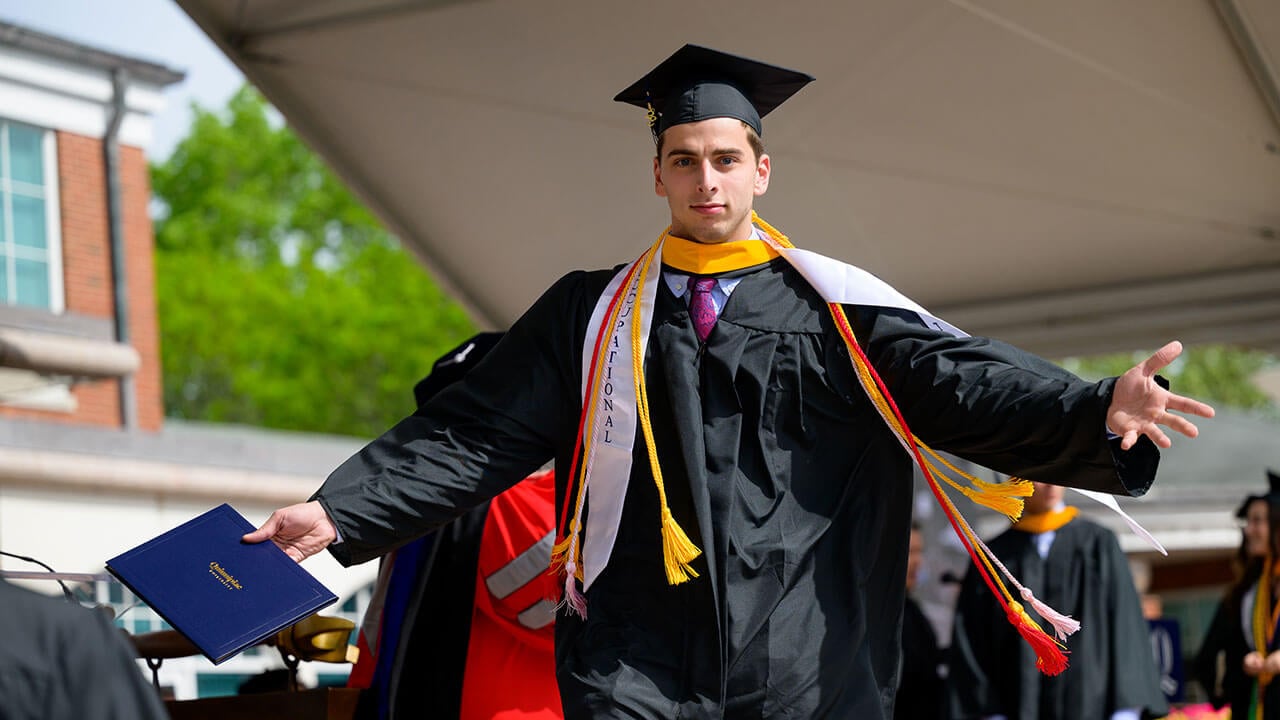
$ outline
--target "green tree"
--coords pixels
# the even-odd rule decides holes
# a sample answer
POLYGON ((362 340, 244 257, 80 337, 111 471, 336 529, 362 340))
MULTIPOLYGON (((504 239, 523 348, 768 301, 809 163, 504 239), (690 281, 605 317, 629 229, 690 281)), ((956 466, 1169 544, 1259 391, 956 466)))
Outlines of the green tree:
POLYGON ((152 183, 159 214, 156 224, 156 271, 166 412, 173 417, 307 431, 371 436, 381 431, 411 410, 413 384, 427 372, 434 359, 474 331, 468 318, 290 130, 272 123, 266 102, 246 85, 217 113, 196 107, 191 132, 165 163, 152 167, 152 183))
MULTIPOLYGON (((1160 373, 1171 381, 1176 392, 1217 405, 1236 408, 1275 411, 1275 404, 1252 380, 1261 369, 1276 366, 1277 358, 1265 352, 1224 345, 1202 345, 1187 347, 1181 356, 1160 373)), ((1067 359, 1063 364, 1069 369, 1085 377, 1096 378, 1118 375, 1148 356, 1150 351, 1067 359)))

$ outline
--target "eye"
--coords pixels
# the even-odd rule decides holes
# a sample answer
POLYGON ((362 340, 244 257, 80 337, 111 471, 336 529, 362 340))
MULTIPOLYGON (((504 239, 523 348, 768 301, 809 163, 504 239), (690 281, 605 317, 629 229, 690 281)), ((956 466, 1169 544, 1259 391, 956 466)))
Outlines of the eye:
POLYGON ((674 163, 673 163, 675 167, 689 167, 692 163, 692 159, 685 157, 675 158, 674 163))
POLYGON ((726 166, 734 164, 738 162, 737 158, 733 156, 721 156, 719 159, 719 163, 726 166))

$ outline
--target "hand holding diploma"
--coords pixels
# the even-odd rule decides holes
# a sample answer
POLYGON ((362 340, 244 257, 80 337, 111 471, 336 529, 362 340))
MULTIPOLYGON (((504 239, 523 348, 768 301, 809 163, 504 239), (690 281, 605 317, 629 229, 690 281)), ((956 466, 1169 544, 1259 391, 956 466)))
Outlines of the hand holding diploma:
POLYGON ((321 551, 337 539, 337 529, 319 502, 312 501, 276 509, 260 528, 243 536, 242 540, 247 543, 258 543, 269 539, 297 562, 321 551))

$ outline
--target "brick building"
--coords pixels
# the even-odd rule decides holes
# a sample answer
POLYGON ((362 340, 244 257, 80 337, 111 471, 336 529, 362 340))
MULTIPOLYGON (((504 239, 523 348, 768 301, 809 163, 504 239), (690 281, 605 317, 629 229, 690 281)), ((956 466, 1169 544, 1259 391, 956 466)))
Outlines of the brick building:
MULTIPOLYGON (((182 73, 155 63, 108 52, 0 21, 0 551, 32 558, 77 577, 80 597, 116 607, 122 627, 138 633, 163 628, 161 619, 145 607, 131 609, 132 595, 103 573, 103 561, 224 501, 258 523, 276 506, 305 499, 331 469, 362 445, 359 439, 263 431, 253 428, 164 421, 148 166, 143 148, 150 142, 151 116, 164 106, 163 89, 184 79, 182 73)), ((244 677, 280 665, 275 653, 256 649, 215 668, 201 657, 165 662, 160 678, 180 698, 230 693, 244 677)), ((325 612, 358 618, 376 567, 344 570, 326 556, 306 566, 342 598, 342 607, 325 612)), ((0 556, 0 573, 41 590, 57 592, 33 563, 0 556)), ((306 667, 303 679, 341 679, 345 667, 306 667)))

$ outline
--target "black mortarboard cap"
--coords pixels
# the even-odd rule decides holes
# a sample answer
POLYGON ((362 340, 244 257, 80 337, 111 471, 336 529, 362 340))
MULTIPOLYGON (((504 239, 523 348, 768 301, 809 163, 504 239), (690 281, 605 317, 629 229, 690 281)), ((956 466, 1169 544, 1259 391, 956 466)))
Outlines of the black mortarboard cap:
POLYGON ((1280 506, 1280 475, 1268 468, 1267 473, 1269 487, 1267 494, 1251 495, 1245 498, 1241 505, 1236 512, 1236 517, 1242 519, 1246 518, 1249 505, 1256 500, 1265 500, 1274 505, 1280 506))
POLYGON ((430 373, 416 384, 413 390, 415 399, 419 408, 435 395, 449 385, 463 378, 502 337, 504 333, 496 332, 479 333, 441 356, 434 364, 430 373))
POLYGON ((762 135, 761 118, 780 105, 815 78, 809 75, 696 45, 685 45, 639 80, 615 96, 614 100, 652 110, 656 117, 651 117, 651 128, 656 137, 671 126, 719 117, 739 118, 762 135))

